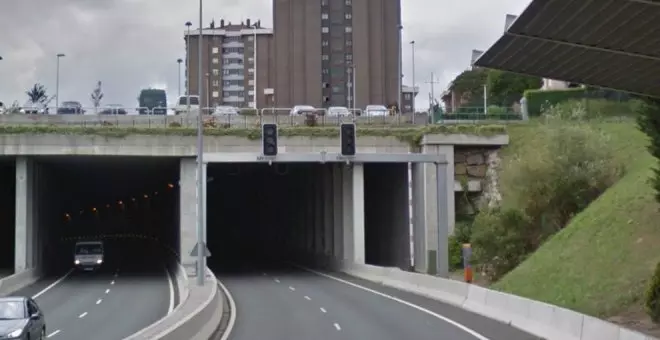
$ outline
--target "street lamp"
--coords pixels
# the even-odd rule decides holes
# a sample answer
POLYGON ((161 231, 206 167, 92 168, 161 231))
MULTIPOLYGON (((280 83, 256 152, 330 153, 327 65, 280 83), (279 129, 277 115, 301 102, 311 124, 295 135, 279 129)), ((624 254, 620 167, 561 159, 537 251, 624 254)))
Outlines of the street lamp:
MULTIPOLYGON (((205 186, 202 184, 205 180, 204 176, 205 174, 203 160, 203 120, 201 106, 198 112, 197 137, 197 215, 198 219, 197 232, 197 285, 203 286, 205 277, 205 258, 206 246, 204 240, 204 228, 205 224, 204 211, 205 194, 203 190, 205 186)), ((203 84, 202 65, 202 56, 203 50, 202 46, 203 34, 202 26, 203 18, 203 0, 199 0, 199 27, 198 50, 198 92, 200 96, 203 84)))
POLYGON ((59 106, 59 84, 60 64, 60 59, 66 56, 62 53, 59 53, 55 56, 57 57, 56 76, 56 95, 55 93, 56 101, 56 113, 58 112, 59 106))
POLYGON ((190 58, 191 40, 191 34, 190 30, 192 25, 193 24, 189 21, 184 24, 187 26, 187 34, 186 59, 187 64, 186 69, 186 85, 187 83, 186 90, 187 106, 187 110, 188 116, 190 113, 190 94, 191 78, 190 74, 191 70, 190 58))
POLYGON ((414 40, 410 42, 412 51, 412 86, 413 90, 412 97, 412 113, 413 111, 412 120, 413 125, 415 121, 415 115, 416 111, 415 107, 416 91, 416 83, 415 54, 415 42, 414 40))
POLYGON ((398 28, 399 39, 398 40, 399 44, 398 49, 398 105, 399 113, 403 113, 402 106, 402 94, 403 90, 402 83, 403 74, 402 69, 402 36, 403 26, 399 23, 398 28))
POLYGON ((178 95, 180 98, 181 94, 181 65, 183 61, 183 59, 179 58, 177 59, 178 67, 178 95))

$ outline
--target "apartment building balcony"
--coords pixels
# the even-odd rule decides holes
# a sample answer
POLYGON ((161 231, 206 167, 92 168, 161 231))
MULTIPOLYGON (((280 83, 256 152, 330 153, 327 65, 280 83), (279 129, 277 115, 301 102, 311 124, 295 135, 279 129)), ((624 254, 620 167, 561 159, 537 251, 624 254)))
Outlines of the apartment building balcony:
POLYGON ((226 42, 222 44, 222 47, 225 48, 231 48, 240 47, 244 47, 244 43, 242 42, 236 41, 232 41, 230 42, 226 42))
POLYGON ((240 63, 224 63, 222 66, 223 69, 244 69, 244 64, 240 63))

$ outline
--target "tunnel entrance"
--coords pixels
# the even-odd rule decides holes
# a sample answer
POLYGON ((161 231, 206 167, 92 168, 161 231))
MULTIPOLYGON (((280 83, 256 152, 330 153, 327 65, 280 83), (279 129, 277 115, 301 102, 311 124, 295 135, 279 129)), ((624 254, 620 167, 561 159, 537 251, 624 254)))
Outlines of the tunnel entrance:
POLYGON ((0 157, 0 187, 4 189, 0 193, 0 232, 2 236, 0 239, 0 278, 12 274, 14 269, 15 220, 15 192, 16 188, 15 183, 16 173, 15 161, 13 157, 0 157))
MULTIPOLYGON (((347 169, 354 166, 341 163, 328 164, 312 163, 275 163, 271 165, 256 163, 237 164, 209 164, 207 170, 207 245, 212 255, 207 262, 214 272, 259 270, 266 267, 280 266, 284 261, 320 265, 333 257, 343 257, 347 239, 342 230, 353 212, 346 212, 353 203, 351 199, 354 189, 352 181, 346 183, 347 169)), ((364 208, 364 243, 356 246, 363 249, 367 263, 410 268, 410 242, 408 204, 408 179, 407 164, 374 164, 364 164, 363 178, 364 208)))
POLYGON ((33 227, 39 235, 37 257, 41 257, 41 266, 47 275, 58 275, 74 267, 73 258, 75 242, 90 240, 102 240, 105 245, 105 260, 102 269, 110 271, 120 270, 139 274, 157 271, 162 274, 166 259, 166 249, 178 249, 178 196, 179 158, 139 157, 67 157, 40 157, 31 159, 31 166, 35 174, 34 187, 37 202, 34 208, 33 227))

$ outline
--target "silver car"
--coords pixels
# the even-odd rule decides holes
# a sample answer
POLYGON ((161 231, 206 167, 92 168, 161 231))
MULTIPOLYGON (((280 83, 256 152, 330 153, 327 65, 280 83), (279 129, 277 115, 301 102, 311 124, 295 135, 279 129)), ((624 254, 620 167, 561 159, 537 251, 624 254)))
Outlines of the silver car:
POLYGON ((33 299, 26 297, 6 297, 0 299, 0 339, 33 340, 46 339, 46 324, 44 314, 33 299))

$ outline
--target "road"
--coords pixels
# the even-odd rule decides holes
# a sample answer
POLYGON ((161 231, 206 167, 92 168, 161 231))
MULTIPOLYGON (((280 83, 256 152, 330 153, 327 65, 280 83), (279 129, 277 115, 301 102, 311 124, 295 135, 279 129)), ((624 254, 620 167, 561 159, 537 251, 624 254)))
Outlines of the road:
POLYGON ((508 326, 439 302, 358 279, 342 274, 331 274, 335 279, 304 271, 287 268, 269 268, 259 271, 234 269, 220 274, 219 278, 230 292, 236 304, 237 318, 229 339, 238 340, 266 339, 273 340, 307 339, 324 340, 352 340, 357 339, 400 340, 404 339, 427 340, 532 340, 537 338, 508 326))
POLYGON ((163 267, 160 271, 142 272, 129 269, 125 271, 120 268, 92 274, 86 273, 73 273, 60 280, 53 278, 40 281, 15 293, 15 295, 33 296, 45 313, 47 325, 48 339, 85 340, 120 340, 159 320, 171 310, 170 300, 173 296, 171 282, 163 267))

